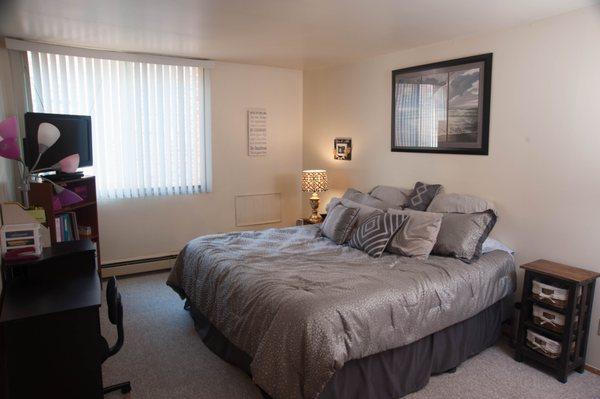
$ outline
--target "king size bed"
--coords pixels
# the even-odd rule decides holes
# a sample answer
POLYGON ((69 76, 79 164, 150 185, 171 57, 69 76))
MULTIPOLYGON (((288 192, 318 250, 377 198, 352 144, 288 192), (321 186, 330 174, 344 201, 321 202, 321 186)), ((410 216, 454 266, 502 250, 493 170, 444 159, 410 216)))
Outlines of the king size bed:
POLYGON ((467 358, 494 344, 500 336, 500 324, 508 314, 506 305, 515 289, 515 265, 512 255, 499 250, 486 253, 469 264, 453 257, 431 256, 424 260, 386 253, 377 259, 347 245, 339 245, 321 235, 318 226, 311 225, 252 232, 239 232, 201 237, 189 242, 181 252, 168 279, 168 284, 185 300, 198 330, 208 347, 224 359, 244 369, 265 394, 275 399, 292 398, 396 398, 422 388, 433 374, 450 371, 467 358))

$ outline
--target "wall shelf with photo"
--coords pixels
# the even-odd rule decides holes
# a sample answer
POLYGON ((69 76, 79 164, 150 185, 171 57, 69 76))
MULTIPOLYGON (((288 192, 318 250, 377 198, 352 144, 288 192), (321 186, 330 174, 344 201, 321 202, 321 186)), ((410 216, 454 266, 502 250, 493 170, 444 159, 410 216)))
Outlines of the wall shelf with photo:
POLYGON ((488 155, 492 57, 492 53, 480 55, 396 70, 392 71, 392 94, 391 151, 406 152, 446 153, 488 155))

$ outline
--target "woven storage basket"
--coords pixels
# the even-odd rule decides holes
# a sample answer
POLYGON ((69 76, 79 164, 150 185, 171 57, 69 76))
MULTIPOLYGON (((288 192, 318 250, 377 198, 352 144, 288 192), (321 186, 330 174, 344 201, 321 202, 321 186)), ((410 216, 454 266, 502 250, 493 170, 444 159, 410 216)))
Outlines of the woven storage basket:
MULTIPOLYGON (((538 325, 544 328, 560 333, 562 333, 564 330, 566 320, 565 316, 557 312, 535 305, 533 305, 533 322, 538 325)), ((574 322, 575 326, 578 321, 578 316, 576 316, 574 322)))
POLYGON ((532 296, 537 300, 541 302, 545 303, 561 308, 565 308, 567 304, 568 298, 568 290, 543 283, 537 280, 533 280, 532 285, 532 296))
POLYGON ((527 345, 532 349, 544 355, 553 359, 557 359, 561 355, 562 346, 560 343, 546 337, 540 334, 535 333, 531 330, 527 330, 527 345))

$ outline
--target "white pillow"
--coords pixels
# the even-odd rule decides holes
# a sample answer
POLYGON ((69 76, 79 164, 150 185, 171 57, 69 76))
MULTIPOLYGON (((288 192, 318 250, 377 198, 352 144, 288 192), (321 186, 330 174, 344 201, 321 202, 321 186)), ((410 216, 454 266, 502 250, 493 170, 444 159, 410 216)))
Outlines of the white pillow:
POLYGON ((488 253, 497 250, 503 251, 509 253, 510 255, 514 255, 515 251, 511 249, 499 241, 494 239, 490 237, 489 237, 483 242, 482 247, 482 254, 488 253))

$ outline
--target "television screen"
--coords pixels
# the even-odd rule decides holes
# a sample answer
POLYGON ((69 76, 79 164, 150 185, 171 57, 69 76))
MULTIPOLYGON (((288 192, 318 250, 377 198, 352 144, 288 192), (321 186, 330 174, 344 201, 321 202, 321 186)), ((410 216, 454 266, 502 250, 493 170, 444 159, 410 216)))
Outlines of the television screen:
POLYGON ((91 116, 68 115, 41 113, 29 113, 24 114, 26 137, 24 141, 25 162, 30 169, 37 159, 38 153, 38 143, 37 138, 38 128, 41 123, 46 122, 56 126, 60 132, 60 137, 54 145, 44 152, 36 168, 46 168, 51 167, 67 156, 78 153, 80 157, 80 167, 91 166, 93 162, 91 128, 91 116))

